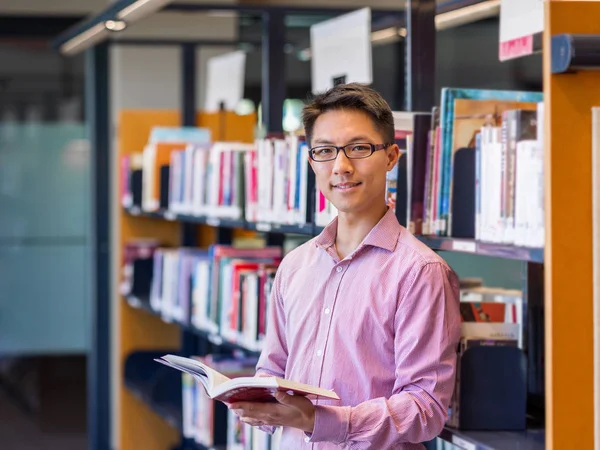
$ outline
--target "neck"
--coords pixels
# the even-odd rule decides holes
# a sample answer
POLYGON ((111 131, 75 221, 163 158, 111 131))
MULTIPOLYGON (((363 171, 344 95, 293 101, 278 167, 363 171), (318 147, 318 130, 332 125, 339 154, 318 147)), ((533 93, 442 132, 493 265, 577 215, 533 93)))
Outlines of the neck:
POLYGON ((384 204, 366 213, 350 213, 338 212, 337 232, 335 245, 339 258, 343 259, 349 254, 353 252, 360 244, 372 229, 381 219, 387 213, 388 207, 384 204))

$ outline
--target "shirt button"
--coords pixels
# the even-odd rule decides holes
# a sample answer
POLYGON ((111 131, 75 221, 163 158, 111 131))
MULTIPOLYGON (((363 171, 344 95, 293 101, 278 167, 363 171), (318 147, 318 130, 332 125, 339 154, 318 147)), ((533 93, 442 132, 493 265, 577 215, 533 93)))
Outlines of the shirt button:
POLYGON ((337 272, 339 273, 344 269, 340 266, 338 266, 336 269, 337 272))
POLYGON ((304 440, 307 444, 310 440, 309 437, 305 437, 304 440))
POLYGON ((322 354, 322 350, 317 350, 317 353, 316 351, 317 356, 320 356, 318 357, 322 356, 323 352, 322 354))
POLYGON ((326 308, 324 312, 327 316, 330 312, 330 309, 328 308, 326 308))

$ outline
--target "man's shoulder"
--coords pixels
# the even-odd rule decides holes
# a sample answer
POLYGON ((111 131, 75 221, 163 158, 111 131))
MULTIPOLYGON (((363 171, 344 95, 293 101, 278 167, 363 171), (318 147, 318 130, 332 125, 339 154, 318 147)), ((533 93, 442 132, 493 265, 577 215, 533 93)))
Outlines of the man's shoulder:
POLYGON ((414 267, 421 267, 428 264, 440 264, 447 267, 448 265, 444 259, 433 250, 403 227, 402 231, 398 238, 398 242, 395 251, 396 256, 403 260, 411 263, 410 265, 414 267))
POLYGON ((299 245, 288 251, 282 260, 280 267, 280 269, 287 270, 292 269, 299 266, 303 264, 305 260, 314 257, 317 247, 315 242, 317 237, 314 237, 309 240, 299 245))

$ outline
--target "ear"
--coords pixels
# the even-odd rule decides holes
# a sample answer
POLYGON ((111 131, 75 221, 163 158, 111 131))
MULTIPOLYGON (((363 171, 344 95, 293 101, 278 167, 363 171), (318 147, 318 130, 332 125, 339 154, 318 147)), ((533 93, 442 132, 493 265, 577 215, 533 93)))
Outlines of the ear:
POLYGON ((399 158, 400 154, 400 150, 397 144, 393 144, 386 149, 387 160, 387 164, 386 169, 388 171, 392 170, 396 164, 399 158))
POLYGON ((313 167, 314 162, 307 153, 307 159, 310 166, 313 171, 314 173, 315 171, 314 165, 313 167))

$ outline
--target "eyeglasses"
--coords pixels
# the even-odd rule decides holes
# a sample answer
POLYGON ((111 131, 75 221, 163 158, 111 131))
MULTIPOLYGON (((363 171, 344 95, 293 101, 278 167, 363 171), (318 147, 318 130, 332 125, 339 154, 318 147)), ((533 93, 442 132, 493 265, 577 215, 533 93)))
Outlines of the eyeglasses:
POLYGON ((311 159, 317 162, 322 162, 331 161, 336 159, 340 150, 344 152, 345 156, 350 159, 361 159, 369 157, 376 151, 385 149, 393 144, 382 144, 360 143, 352 143, 341 147, 330 145, 320 146, 314 147, 309 150, 309 155, 311 159))

